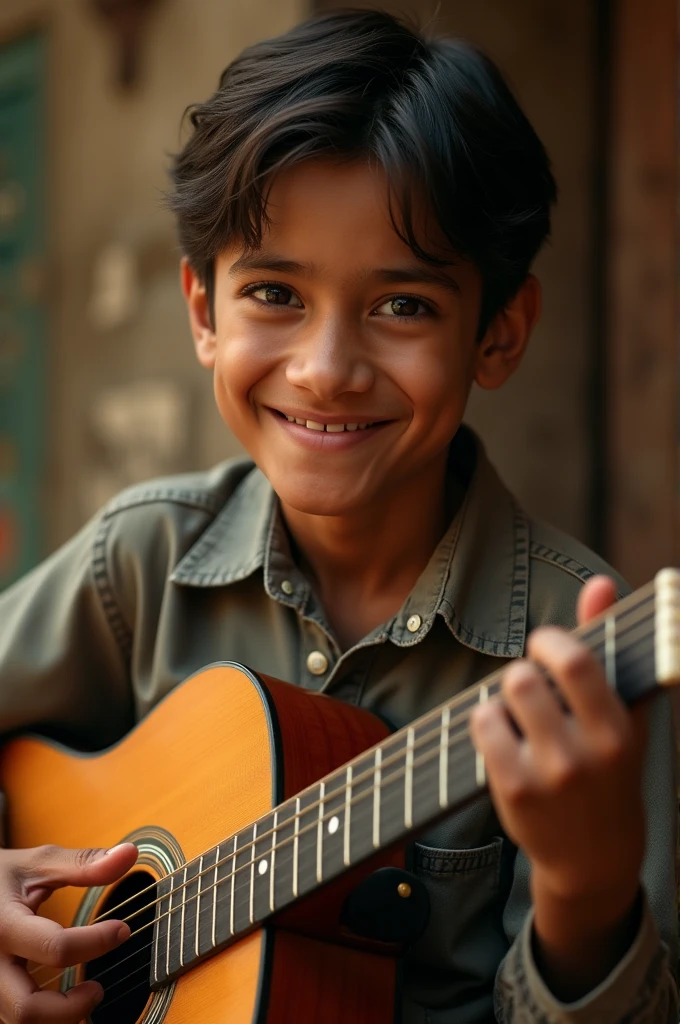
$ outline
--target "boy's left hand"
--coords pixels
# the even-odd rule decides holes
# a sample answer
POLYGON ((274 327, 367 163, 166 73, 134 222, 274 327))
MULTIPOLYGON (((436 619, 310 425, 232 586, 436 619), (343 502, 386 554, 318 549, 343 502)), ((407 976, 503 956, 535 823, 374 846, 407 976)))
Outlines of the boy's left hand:
MULTIPOLYGON (((645 839, 645 817, 642 793, 642 771, 646 734, 645 707, 628 710, 609 686, 600 663, 576 637, 554 627, 543 627, 530 634, 527 657, 513 663, 503 672, 502 701, 492 701, 475 709, 471 724, 472 739, 485 760, 491 795, 506 833, 530 858, 536 952, 540 967, 555 994, 566 1000, 577 998, 599 983, 621 958, 634 935, 645 839), (566 714, 548 683, 546 672, 570 709, 566 714)), ((579 624, 586 622, 615 602, 615 585, 606 577, 597 577, 584 586, 578 602, 579 624)))

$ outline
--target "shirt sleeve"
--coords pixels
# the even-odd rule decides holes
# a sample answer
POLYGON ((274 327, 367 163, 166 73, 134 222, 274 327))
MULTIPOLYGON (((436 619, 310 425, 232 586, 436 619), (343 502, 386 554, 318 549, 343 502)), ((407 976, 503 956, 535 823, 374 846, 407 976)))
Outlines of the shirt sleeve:
POLYGON ((100 516, 37 568, 0 595, 0 738, 23 731, 33 731, 82 750, 102 749, 118 739, 133 725, 133 701, 129 678, 129 632, 108 581, 106 542, 110 522, 100 516))
POLYGON ((512 945, 497 974, 494 997, 495 1015, 499 1024, 621 1024, 678 1024, 677 988, 674 975, 678 954, 675 871, 677 832, 677 811, 674 769, 675 758, 671 708, 667 695, 661 694, 651 702, 649 710, 649 736, 644 778, 645 801, 647 816, 647 850, 642 876, 645 897, 638 933, 624 957, 598 987, 576 1002, 565 1004, 555 998, 543 980, 532 954, 532 916, 529 886, 529 865, 523 853, 518 851, 512 888, 504 913, 504 927, 512 945))

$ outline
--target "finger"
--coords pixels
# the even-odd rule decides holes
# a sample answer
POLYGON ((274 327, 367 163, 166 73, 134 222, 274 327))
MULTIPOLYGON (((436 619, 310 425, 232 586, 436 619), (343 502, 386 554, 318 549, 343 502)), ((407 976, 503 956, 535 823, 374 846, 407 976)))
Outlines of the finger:
POLYGON ((47 918, 37 916, 23 904, 16 900, 5 907, 0 924, 0 949, 7 954, 54 967, 67 967, 94 959, 116 948, 130 936, 130 928, 119 920, 108 920, 85 926, 65 928, 47 918))
POLYGON ((607 684, 603 669, 593 654, 573 635, 553 627, 543 627, 531 633, 526 648, 531 659, 543 666, 563 696, 574 715, 587 727, 622 725, 626 722, 624 706, 607 684))
POLYGON ((0 1014, 3 1021, 19 1020, 24 1024, 77 1024, 89 1016, 103 997, 103 988, 96 982, 89 981, 76 986, 64 994, 56 991, 40 990, 23 966, 3 960, 0 964, 0 1014))
POLYGON ((110 849, 70 849, 54 846, 41 846, 26 852, 28 856, 24 868, 24 878, 29 893, 37 889, 51 889, 67 885, 87 887, 110 884, 131 868, 137 859, 138 853, 136 846, 131 843, 124 843, 110 849))
POLYGON ((521 658, 507 667, 502 676, 502 696, 508 710, 527 741, 531 744, 539 757, 558 746, 562 746, 566 736, 565 716, 543 673, 533 663, 521 658))
POLYGON ((577 620, 579 625, 583 625, 604 612, 617 601, 617 592, 615 583, 608 577, 600 575, 592 578, 584 585, 579 594, 577 602, 577 620))
POLYGON ((513 727, 506 709, 499 701, 494 700, 474 708, 470 718, 470 734, 475 748, 484 761, 486 768, 491 776, 499 778, 503 777, 509 782, 518 782, 523 774, 520 755, 522 741, 513 727))

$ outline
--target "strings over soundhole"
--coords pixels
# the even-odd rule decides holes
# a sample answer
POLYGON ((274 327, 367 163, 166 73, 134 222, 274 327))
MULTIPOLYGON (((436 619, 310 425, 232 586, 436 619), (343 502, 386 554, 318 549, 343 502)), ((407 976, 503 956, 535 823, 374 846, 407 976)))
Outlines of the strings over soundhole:
POLYGON ((155 887, 143 893, 155 880, 149 873, 139 871, 127 876, 112 892, 105 903, 98 908, 98 916, 125 902, 125 906, 111 915, 117 919, 125 919, 130 926, 132 934, 129 940, 117 949, 85 965, 85 977, 89 980, 97 980, 104 988, 105 998, 92 1015, 92 1024, 135 1024, 140 1018, 150 996, 150 969, 155 911, 154 901, 156 897, 155 887))

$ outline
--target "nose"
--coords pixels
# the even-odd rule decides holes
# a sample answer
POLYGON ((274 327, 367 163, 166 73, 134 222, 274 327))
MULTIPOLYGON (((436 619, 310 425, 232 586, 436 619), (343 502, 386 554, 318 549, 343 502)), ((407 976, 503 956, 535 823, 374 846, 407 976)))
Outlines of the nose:
POLYGON ((336 318, 328 318, 322 324, 310 325, 309 329, 299 335, 288 362, 286 371, 287 379, 292 385, 310 390, 319 400, 328 402, 346 392, 363 393, 369 391, 374 381, 374 370, 371 363, 370 354, 355 328, 336 318))

